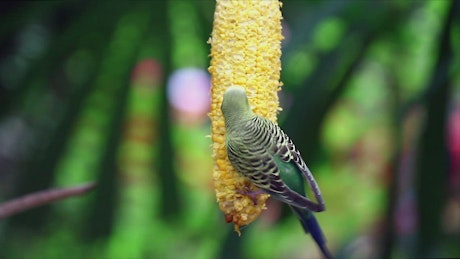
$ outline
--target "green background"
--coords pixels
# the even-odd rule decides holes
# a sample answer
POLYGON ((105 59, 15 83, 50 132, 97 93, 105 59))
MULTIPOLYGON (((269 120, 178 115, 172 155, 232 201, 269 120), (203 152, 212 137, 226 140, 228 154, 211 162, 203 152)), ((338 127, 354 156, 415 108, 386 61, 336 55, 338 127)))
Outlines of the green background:
MULTIPOLYGON (((188 67, 205 73, 209 62, 209 44, 215 3, 211 1, 58 1, 38 2, 0 2, 0 201, 6 201, 24 194, 57 186, 69 186, 97 180, 97 188, 85 196, 72 198, 22 213, 0 221, 0 258, 312 258, 320 256, 312 239, 306 235, 287 207, 272 199, 259 219, 242 230, 242 237, 238 237, 219 210, 213 193, 210 124, 205 112, 187 113, 168 100, 167 87, 171 75, 188 67)), ((327 207, 326 211, 316 215, 337 258, 460 257, 460 105, 460 1, 287 1, 283 3, 283 32, 282 83, 280 125, 296 144, 320 185, 327 207)), ((182 94, 187 95, 187 80, 182 94)))

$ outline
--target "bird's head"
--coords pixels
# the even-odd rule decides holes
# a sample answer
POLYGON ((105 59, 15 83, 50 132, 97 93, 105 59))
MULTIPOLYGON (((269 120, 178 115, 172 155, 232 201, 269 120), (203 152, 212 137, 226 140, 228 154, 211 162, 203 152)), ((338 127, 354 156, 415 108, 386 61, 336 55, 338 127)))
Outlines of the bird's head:
POLYGON ((230 119, 237 118, 241 118, 247 115, 251 115, 252 113, 248 100, 245 89, 240 86, 229 86, 223 96, 223 100, 221 108, 226 121, 230 119))

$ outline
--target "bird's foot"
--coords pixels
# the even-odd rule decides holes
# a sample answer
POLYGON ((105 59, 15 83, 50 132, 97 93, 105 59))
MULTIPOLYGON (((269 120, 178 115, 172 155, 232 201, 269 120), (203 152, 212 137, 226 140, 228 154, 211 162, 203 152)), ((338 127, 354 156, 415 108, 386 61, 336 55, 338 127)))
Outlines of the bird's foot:
POLYGON ((262 189, 252 190, 248 187, 247 186, 243 189, 245 190, 236 190, 237 193, 240 194, 244 195, 248 197, 253 201, 254 205, 257 205, 257 196, 265 193, 262 189))

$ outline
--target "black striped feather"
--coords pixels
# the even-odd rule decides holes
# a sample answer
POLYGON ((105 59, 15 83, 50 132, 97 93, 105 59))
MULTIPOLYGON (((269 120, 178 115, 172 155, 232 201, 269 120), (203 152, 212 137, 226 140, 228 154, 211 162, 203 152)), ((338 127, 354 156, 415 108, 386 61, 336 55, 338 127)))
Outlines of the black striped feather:
POLYGON ((248 178, 255 185, 276 198, 290 205, 301 208, 306 208, 317 212, 325 209, 320 190, 312 174, 301 157, 300 153, 287 135, 274 123, 260 116, 251 116, 248 120, 239 122, 239 127, 227 127, 227 135, 226 140, 228 157, 236 171, 248 178), (294 163, 309 185, 315 195, 316 202, 288 187, 282 180, 280 176, 279 168, 276 163, 294 163))

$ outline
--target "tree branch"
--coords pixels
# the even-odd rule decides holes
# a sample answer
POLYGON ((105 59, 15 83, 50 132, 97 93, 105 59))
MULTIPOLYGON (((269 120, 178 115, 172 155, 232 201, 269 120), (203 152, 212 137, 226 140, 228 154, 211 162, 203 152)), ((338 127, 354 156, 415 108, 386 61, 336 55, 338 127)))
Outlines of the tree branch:
POLYGON ((60 200, 70 197, 82 195, 95 188, 96 184, 97 183, 91 182, 82 185, 64 188, 56 188, 35 192, 0 204, 0 220, 11 216, 30 209, 37 207, 42 206, 49 203, 60 200))

